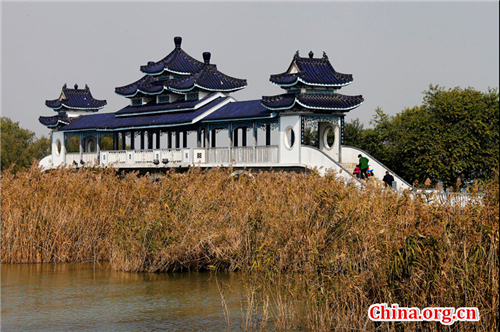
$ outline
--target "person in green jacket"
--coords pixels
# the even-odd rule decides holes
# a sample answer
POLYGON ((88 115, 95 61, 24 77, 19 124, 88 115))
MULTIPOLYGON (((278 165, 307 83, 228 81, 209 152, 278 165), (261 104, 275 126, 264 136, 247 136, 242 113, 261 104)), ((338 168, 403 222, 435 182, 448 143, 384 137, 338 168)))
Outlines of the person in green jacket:
POLYGON ((367 178, 368 163, 369 161, 366 157, 362 157, 362 155, 360 154, 358 155, 360 168, 361 178, 363 179, 367 178))

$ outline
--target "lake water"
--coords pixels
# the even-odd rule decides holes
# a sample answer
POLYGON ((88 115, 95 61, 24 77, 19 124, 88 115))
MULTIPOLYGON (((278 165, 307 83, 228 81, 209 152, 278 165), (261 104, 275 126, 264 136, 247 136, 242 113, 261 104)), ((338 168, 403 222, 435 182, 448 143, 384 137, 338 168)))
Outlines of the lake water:
POLYGON ((242 286, 239 274, 235 273, 217 274, 217 281, 214 275, 208 272, 192 273, 159 274, 145 273, 129 273, 110 270, 109 264, 1 264, 1 331, 204 331, 231 331, 240 330, 241 325, 242 297, 240 290, 242 286), (222 286, 229 311, 230 327, 226 323, 218 284, 222 286))

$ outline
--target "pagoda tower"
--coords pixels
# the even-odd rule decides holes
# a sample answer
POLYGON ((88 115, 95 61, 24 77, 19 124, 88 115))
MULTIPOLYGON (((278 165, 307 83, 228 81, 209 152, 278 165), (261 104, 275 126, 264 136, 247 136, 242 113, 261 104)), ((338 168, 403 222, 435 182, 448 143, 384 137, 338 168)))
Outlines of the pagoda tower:
POLYGON ((318 148, 336 161, 341 162, 341 146, 343 142, 344 118, 347 112, 360 106, 364 100, 362 96, 349 96, 338 93, 339 89, 353 83, 353 75, 340 73, 334 70, 325 52, 321 58, 314 58, 313 51, 309 52, 309 58, 300 57, 297 50, 287 70, 283 73, 270 76, 270 81, 284 89, 286 93, 279 95, 262 97, 262 105, 269 110, 280 114, 281 122, 280 127, 285 128, 284 148, 280 159, 295 163, 300 158, 298 150, 294 151, 295 138, 300 131, 301 139, 300 143, 304 144, 304 132, 305 126, 312 123, 318 127, 318 148))
POLYGON ((81 115, 96 113, 107 104, 106 100, 98 100, 93 98, 93 97, 87 84, 84 89, 79 89, 77 84, 74 85, 74 89, 68 88, 67 84, 63 84, 62 90, 58 99, 50 100, 46 100, 45 105, 57 112, 57 115, 48 117, 39 116, 39 122, 51 129, 56 129, 62 126, 68 125, 72 120, 72 119, 81 115))

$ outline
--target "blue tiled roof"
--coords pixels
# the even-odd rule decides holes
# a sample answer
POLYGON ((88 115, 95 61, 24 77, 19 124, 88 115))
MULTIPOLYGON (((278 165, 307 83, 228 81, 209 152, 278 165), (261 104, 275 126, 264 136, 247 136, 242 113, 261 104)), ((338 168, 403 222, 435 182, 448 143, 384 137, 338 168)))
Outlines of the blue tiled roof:
POLYGON ((125 86, 115 88, 115 93, 123 96, 130 97, 134 97, 139 91, 145 94, 154 95, 162 93, 164 91, 164 87, 165 81, 159 82, 157 77, 155 77, 146 75, 135 82, 125 86))
POLYGON ((40 116, 39 118, 39 122, 44 125, 50 128, 54 128, 60 126, 68 125, 74 118, 73 117, 69 117, 66 115, 55 115, 57 116, 52 116, 48 117, 40 116))
POLYGON ((135 106, 129 105, 114 113, 120 116, 125 115, 134 115, 144 113, 163 112, 172 111, 187 110, 191 110, 195 108, 199 104, 204 102, 208 98, 212 97, 215 94, 213 93, 200 100, 186 101, 182 97, 181 99, 171 103, 165 103, 157 104, 155 100, 153 100, 147 104, 143 105, 135 106))
POLYGON ((328 110, 337 111, 349 111, 359 106, 364 100, 361 95, 355 96, 348 96, 335 93, 302 93, 298 94, 285 94, 274 96, 264 96, 262 99, 262 105, 271 110, 281 110, 290 109, 297 104, 308 109, 328 110))
POLYGON ((70 124, 62 129, 64 130, 74 130, 103 129, 113 130, 114 129, 140 127, 150 127, 166 125, 185 124, 189 124, 194 118, 227 99, 227 97, 219 97, 198 109, 182 112, 165 113, 154 115, 147 115, 120 117, 115 117, 115 113, 110 113, 86 115, 79 116, 70 124))
POLYGON ((310 58, 303 58, 299 56, 297 51, 287 72, 270 76, 270 80, 271 82, 281 86, 292 86, 300 82, 301 82, 307 85, 319 86, 340 87, 350 84, 353 80, 352 74, 344 74, 336 72, 332 66, 326 54, 324 53, 322 58, 312 58, 312 53, 310 53, 310 58), (298 73, 288 73, 295 64, 298 69, 298 73))
POLYGON ((202 121, 224 120, 227 119, 253 118, 258 117, 269 117, 273 112, 261 105, 261 100, 249 100, 251 101, 231 102, 223 106, 212 113, 203 119, 202 121))
POLYGON ((175 49, 164 58, 157 62, 150 62, 146 65, 140 67, 141 71, 149 75, 156 75, 160 74, 165 71, 171 72, 177 74, 192 74, 197 72, 202 69, 203 63, 189 56, 186 52, 181 49, 182 38, 174 37, 175 49))
POLYGON ((107 104, 106 100, 98 100, 93 98, 87 85, 86 85, 84 89, 78 89, 78 85, 75 84, 75 88, 73 89, 67 88, 66 83, 62 88, 61 94, 59 98, 54 100, 46 100, 46 106, 55 110, 59 110, 63 107, 70 109, 80 109, 84 110, 97 111, 102 108, 107 104))
POLYGON ((185 92, 193 90, 196 87, 210 91, 222 91, 227 92, 236 91, 245 88, 247 84, 247 80, 234 78, 226 75, 217 70, 216 65, 213 65, 206 63, 202 70, 195 74, 188 77, 169 81, 169 89, 175 92, 185 92))

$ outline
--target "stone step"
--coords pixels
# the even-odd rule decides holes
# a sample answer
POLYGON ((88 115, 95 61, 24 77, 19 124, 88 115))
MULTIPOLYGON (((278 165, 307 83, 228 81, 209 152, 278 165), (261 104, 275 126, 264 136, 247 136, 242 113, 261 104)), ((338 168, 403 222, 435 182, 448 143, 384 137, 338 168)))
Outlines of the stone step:
POLYGON ((351 173, 353 172, 355 167, 356 167, 357 164, 353 163, 341 163, 341 165, 345 168, 351 173))

